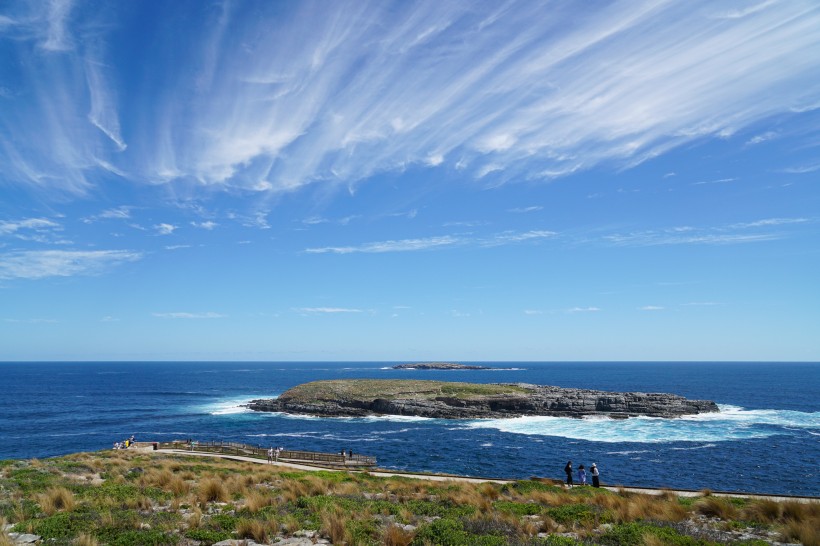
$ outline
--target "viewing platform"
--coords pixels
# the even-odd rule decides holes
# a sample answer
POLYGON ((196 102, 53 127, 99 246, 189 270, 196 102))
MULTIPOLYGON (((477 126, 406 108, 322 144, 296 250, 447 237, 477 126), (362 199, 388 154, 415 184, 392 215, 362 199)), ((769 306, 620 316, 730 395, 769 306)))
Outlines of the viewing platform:
MULTIPOLYGON (((375 467, 377 463, 376 457, 358 454, 349 455, 345 454, 290 450, 285 449, 274 455, 274 461, 342 469, 366 469, 375 467)), ((154 442, 146 443, 156 449, 168 449, 180 451, 215 453, 226 455, 234 455, 259 459, 267 462, 269 448, 259 445, 253 445, 235 442, 221 441, 191 441, 175 440, 170 442, 154 442)), ((143 441, 136 445, 147 445, 143 441)))

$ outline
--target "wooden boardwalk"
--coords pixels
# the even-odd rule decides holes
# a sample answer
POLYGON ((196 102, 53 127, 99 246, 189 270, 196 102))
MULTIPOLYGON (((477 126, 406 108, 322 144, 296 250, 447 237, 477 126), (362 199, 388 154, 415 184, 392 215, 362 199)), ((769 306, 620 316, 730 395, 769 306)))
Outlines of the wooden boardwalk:
MULTIPOLYGON (((358 454, 348 455, 347 454, 289 450, 283 450, 274 455, 276 461, 287 462, 337 469, 366 469, 375 467, 377 463, 375 457, 358 454)), ((171 442, 152 442, 142 443, 152 446, 156 445, 156 449, 195 452, 213 453, 223 455, 236 455, 267 462, 269 448, 263 446, 246 444, 234 442, 219 441, 201 442, 173 441, 171 442)))

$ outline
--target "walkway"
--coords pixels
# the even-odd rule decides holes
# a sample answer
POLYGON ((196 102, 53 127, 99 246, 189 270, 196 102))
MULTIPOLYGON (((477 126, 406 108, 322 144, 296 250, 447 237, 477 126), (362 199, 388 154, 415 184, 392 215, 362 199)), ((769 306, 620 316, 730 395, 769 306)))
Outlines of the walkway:
MULTIPOLYGON (((447 481, 473 483, 495 483, 502 484, 513 483, 517 480, 509 479, 472 477, 451 475, 414 473, 382 470, 370 470, 366 472, 371 476, 410 478, 435 481, 447 481)), ((150 453, 172 454, 189 456, 214 457, 223 459, 261 464, 270 464, 258 458, 216 453, 209 453, 186 450, 168 449, 151 450, 149 447, 140 449, 150 453)), ((726 492, 712 492, 712 496, 742 498, 762 500, 771 500, 779 502, 794 501, 803 503, 820 502, 820 497, 792 496, 726 492)), ((660 495, 670 492, 681 497, 697 497, 702 496, 702 492, 698 491, 686 490, 607 486, 601 488, 616 492, 623 491, 651 495, 660 495)), ((280 461, 271 465, 306 471, 344 471, 337 468, 323 467, 280 461)), ((359 471, 351 469, 346 471, 359 471)))

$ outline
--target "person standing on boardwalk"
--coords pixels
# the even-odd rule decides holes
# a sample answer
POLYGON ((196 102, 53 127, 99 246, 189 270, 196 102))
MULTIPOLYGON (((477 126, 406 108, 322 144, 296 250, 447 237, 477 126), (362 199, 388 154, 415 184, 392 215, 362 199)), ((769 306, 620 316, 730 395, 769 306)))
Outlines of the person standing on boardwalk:
POLYGON ((585 468, 583 464, 582 463, 579 467, 578 472, 580 485, 586 485, 586 473, 585 468))
POLYGON ((269 464, 272 464, 273 462, 273 449, 274 448, 270 447, 267 453, 267 460, 269 464))
POLYGON ((594 487, 600 487, 599 476, 599 471, 596 465, 596 463, 593 463, 590 469, 592 477, 592 483, 594 487))
POLYGON ((573 474, 572 466, 572 462, 570 459, 566 465, 564 470, 566 474, 566 482, 569 487, 573 487, 573 479, 572 472, 573 474))

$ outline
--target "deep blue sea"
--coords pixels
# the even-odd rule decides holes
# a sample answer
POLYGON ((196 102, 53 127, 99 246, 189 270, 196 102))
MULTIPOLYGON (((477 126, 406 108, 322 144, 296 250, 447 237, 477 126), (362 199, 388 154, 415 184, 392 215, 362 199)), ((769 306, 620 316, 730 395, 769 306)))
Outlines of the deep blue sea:
POLYGON ((44 457, 110 448, 113 442, 133 435, 144 441, 179 439, 228 440, 285 448, 337 452, 342 448, 378 457, 379 467, 510 478, 549 477, 562 479, 565 462, 571 458, 576 465, 597 462, 604 484, 763 492, 820 496, 820 363, 538 363, 526 362, 486 363, 501 370, 463 371, 391 370, 392 363, 221 363, 205 362, 141 363, 64 363, 0 363, 0 459, 44 457), (453 421, 407 417, 321 418, 250 412, 240 406, 253 398, 277 396, 292 386, 308 381, 337 378, 415 378, 477 382, 518 382, 619 391, 666 392, 718 402, 722 413, 678 419, 634 418, 626 420, 531 417, 502 420, 453 421))

